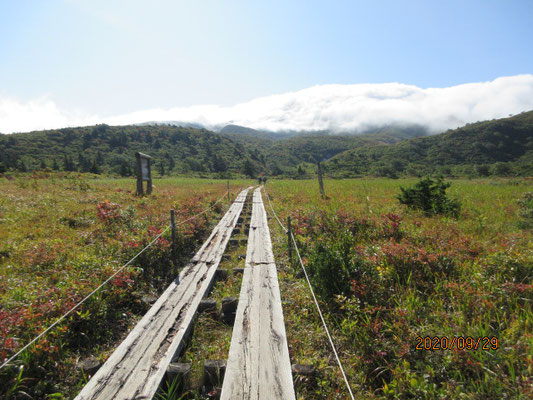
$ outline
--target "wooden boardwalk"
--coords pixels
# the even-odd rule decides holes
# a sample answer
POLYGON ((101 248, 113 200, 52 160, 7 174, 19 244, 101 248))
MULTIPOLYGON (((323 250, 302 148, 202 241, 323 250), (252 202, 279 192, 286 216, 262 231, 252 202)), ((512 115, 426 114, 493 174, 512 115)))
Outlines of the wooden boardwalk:
POLYGON ((82 390, 76 398, 80 400, 91 399, 112 400, 127 399, 153 399, 169 364, 183 348, 185 339, 191 327, 200 301, 208 292, 213 283, 215 273, 243 207, 249 188, 242 191, 201 248, 180 274, 180 283, 172 283, 105 363, 82 390))
POLYGON ((276 265, 275 265, 267 219, 261 195, 261 188, 254 190, 252 213, 244 273, 225 375, 220 400, 253 399, 270 400, 279 399, 290 400, 295 399, 292 376, 279 290, 276 265))

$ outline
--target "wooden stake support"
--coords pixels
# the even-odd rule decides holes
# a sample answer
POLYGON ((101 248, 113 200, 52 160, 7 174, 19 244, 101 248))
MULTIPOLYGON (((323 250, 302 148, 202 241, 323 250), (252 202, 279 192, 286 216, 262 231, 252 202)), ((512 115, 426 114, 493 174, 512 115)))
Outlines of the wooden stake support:
POLYGON ((326 198, 323 184, 323 179, 321 165, 319 161, 317 164, 318 181, 319 185, 319 187, 322 198, 326 198))
POLYGON ((179 283, 179 277, 177 269, 177 263, 176 240, 176 233, 175 214, 175 210, 171 209, 170 213, 171 219, 171 239, 172 241, 171 245, 172 259, 171 261, 172 267, 171 275, 175 276, 179 283))
POLYGON ((291 230, 291 217, 289 216, 287 216, 287 226, 288 224, 287 231, 288 249, 288 253, 289 263, 293 262, 292 261, 292 249, 291 230))

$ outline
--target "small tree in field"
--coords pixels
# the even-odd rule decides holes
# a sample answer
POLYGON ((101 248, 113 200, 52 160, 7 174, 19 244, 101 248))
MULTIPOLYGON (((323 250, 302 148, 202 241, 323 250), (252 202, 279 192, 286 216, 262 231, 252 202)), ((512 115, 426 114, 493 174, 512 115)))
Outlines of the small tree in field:
POLYGON ((442 176, 434 180, 427 177, 417 182, 412 188, 406 188, 400 187, 402 193, 397 196, 400 203, 406 205, 410 208, 424 211, 427 214, 442 214, 455 217, 459 215, 461 206, 459 200, 447 198, 446 190, 451 184, 443 181, 442 176))

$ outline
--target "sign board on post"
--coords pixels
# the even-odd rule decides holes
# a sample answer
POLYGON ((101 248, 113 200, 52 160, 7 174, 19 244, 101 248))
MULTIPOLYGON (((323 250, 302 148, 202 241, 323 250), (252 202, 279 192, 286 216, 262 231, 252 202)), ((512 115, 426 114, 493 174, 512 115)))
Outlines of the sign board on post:
POLYGON ((150 159, 145 158, 141 158, 141 162, 142 178, 143 181, 149 181, 150 179, 149 160, 150 159))
POLYGON ((147 185, 146 194, 150 194, 152 190, 151 165, 151 156, 138 152, 134 155, 136 155, 137 165, 136 169, 137 175, 137 194, 142 196, 144 193, 143 185, 143 181, 147 181, 147 185))

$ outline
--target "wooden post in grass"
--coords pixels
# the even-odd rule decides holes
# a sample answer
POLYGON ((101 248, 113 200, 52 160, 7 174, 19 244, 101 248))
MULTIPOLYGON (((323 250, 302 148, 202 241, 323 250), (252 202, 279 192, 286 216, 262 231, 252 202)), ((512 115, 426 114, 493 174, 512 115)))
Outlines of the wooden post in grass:
POLYGON ((326 197, 325 194, 323 183, 322 171, 320 162, 318 162, 317 165, 318 180, 320 192, 323 199, 324 198, 326 197))
POLYGON ((227 195, 228 203, 230 203, 230 183, 228 179, 227 184, 227 195))
POLYGON ((151 165, 151 157, 148 155, 139 152, 135 153, 137 164, 136 162, 137 182, 137 195, 144 195, 143 185, 143 181, 147 181, 147 187, 146 194, 150 194, 152 191, 151 165))
POLYGON ((172 268, 171 274, 177 275, 176 279, 180 280, 179 279, 179 275, 177 273, 177 267, 176 246, 176 233, 175 214, 175 210, 171 208, 171 238, 172 242, 171 246, 172 268))
POLYGON ((288 227, 287 230, 288 248, 288 253, 289 263, 293 262, 292 261, 292 252, 291 233, 291 218, 289 215, 287 218, 287 223, 288 227))

